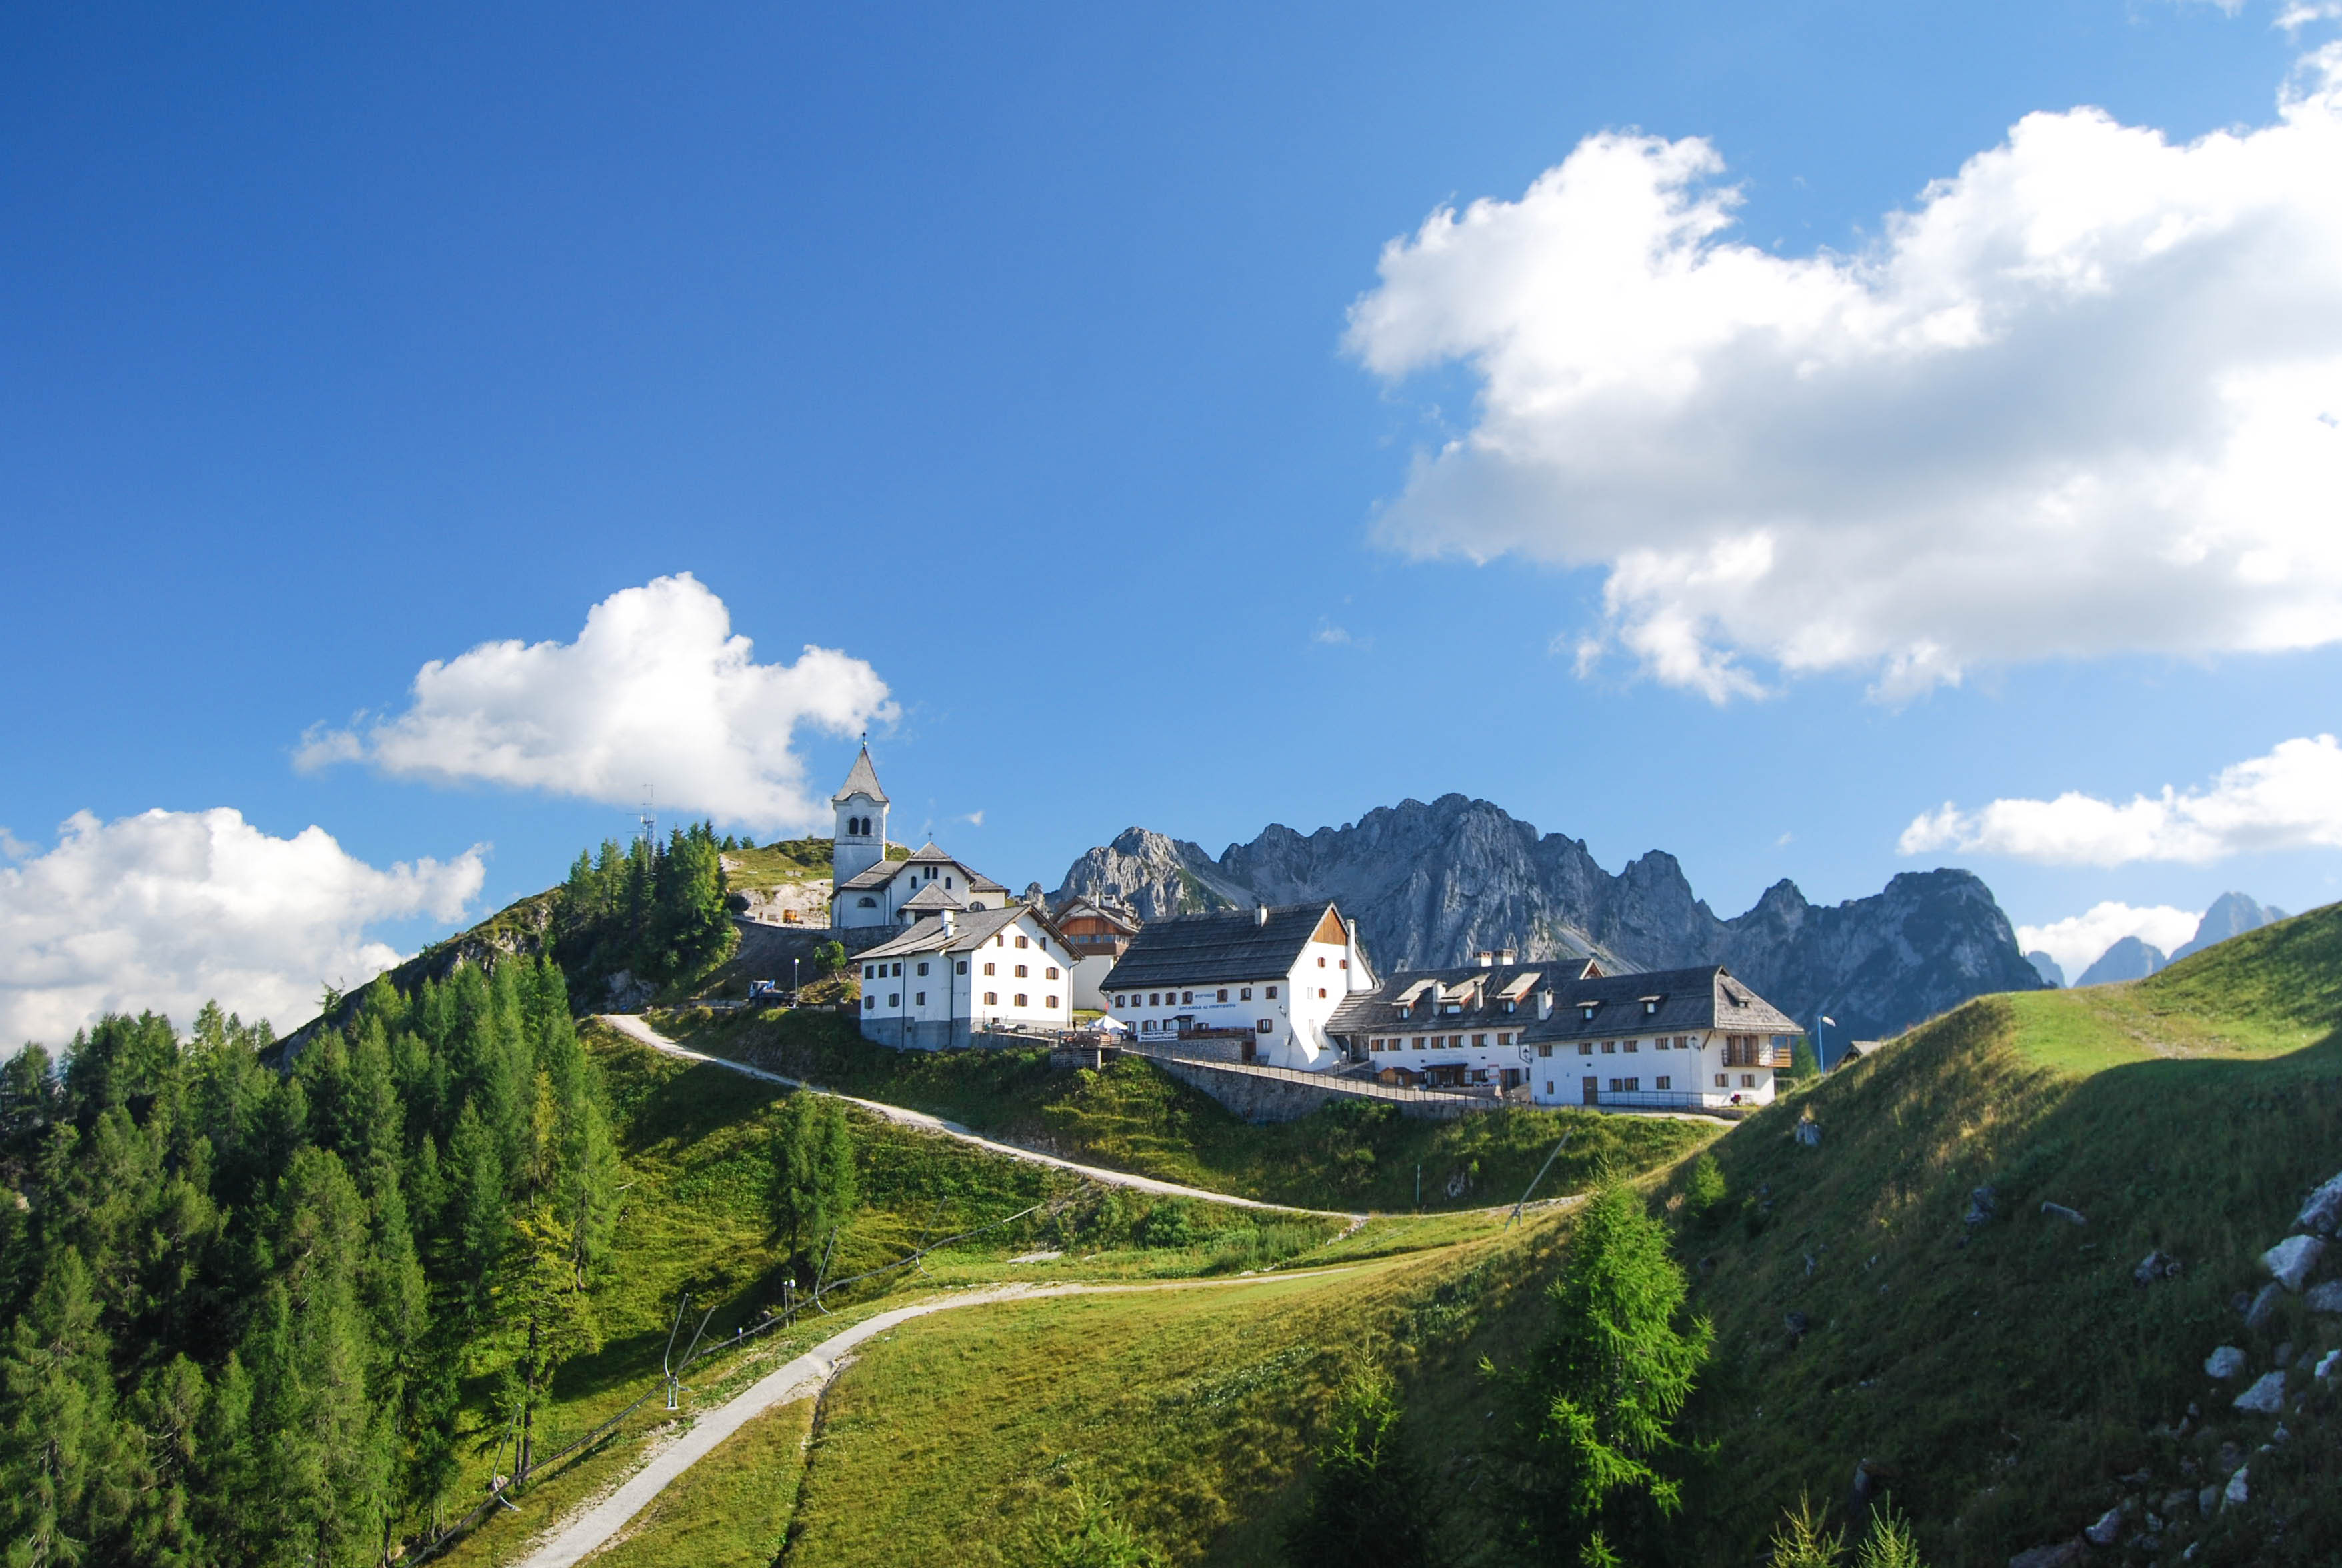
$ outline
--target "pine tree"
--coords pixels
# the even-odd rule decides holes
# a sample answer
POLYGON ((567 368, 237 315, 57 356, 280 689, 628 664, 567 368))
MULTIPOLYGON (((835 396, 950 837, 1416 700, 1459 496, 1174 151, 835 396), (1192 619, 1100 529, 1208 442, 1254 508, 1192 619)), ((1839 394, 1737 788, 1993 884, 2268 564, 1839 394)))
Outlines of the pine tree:
POLYGON ((1589 1565, 1614 1563, 1618 1542, 1649 1538, 1680 1505, 1680 1483, 1658 1467, 1676 1444, 1669 1429, 1711 1352, 1713 1333, 1705 1318, 1676 1326, 1686 1293, 1684 1274, 1669 1255, 1667 1233, 1631 1188, 1615 1181, 1597 1192, 1582 1211, 1560 1276, 1550 1289, 1553 1333, 1525 1366, 1497 1376, 1512 1395, 1516 1416, 1511 1451, 1519 1511, 1516 1523, 1527 1545, 1548 1556, 1566 1556, 1589 1565))
POLYGON ((1338 1563, 1366 1568, 1421 1568, 1434 1561, 1430 1479, 1403 1443, 1396 1386, 1386 1371, 1370 1366, 1353 1374, 1339 1390, 1326 1433, 1319 1446, 1305 1512, 1287 1527, 1284 1539, 1285 1558, 1298 1568, 1338 1563))
POLYGON ((29 1310, 14 1323, 0 1375, 7 1415, 0 1438, 0 1551, 8 1568, 44 1568, 104 1559, 92 1554, 128 1515, 131 1499, 124 1475, 125 1444, 90 1273, 77 1251, 68 1246, 52 1253, 29 1310))
POLYGON ((131 1407, 130 1434, 140 1449, 131 1472, 137 1488, 127 1535, 135 1560, 162 1568, 191 1568, 205 1557, 196 1515, 194 1492, 199 1481, 195 1460, 207 1391, 200 1368, 180 1354, 145 1377, 131 1407))
POLYGON ((772 1205, 776 1229, 791 1258, 812 1267, 830 1229, 844 1223, 858 1202, 858 1183, 851 1130, 842 1105, 826 1096, 798 1091, 782 1103, 771 1147, 773 1170, 772 1205))

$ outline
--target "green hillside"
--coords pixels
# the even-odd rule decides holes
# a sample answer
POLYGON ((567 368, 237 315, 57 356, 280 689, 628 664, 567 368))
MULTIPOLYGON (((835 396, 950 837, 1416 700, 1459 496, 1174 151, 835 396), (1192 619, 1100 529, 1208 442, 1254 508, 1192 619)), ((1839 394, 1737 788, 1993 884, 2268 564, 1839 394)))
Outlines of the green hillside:
POLYGON ((828 1013, 773 1013, 740 1016, 692 1009, 650 1016, 679 1042, 712 1055, 746 1062, 848 1094, 926 1112, 1026 1146, 1204 1189, 1296 1206, 1393 1212, 1478 1207, 1514 1201, 1566 1135, 1541 1193, 1582 1191, 1603 1173, 1629 1176, 1666 1166, 1718 1134, 1724 1124, 1706 1119, 1624 1117, 1577 1109, 1513 1107, 1440 1122, 1406 1118, 1388 1102, 1338 1100, 1296 1122, 1254 1126, 1143 1058, 1126 1055, 1097 1072, 1051 1069, 1046 1050, 899 1053, 863 1040, 849 1018, 828 1013))
POLYGON ((1695 1218, 1686 1174, 1668 1193, 1699 1310, 1716 1323, 1719 1356, 1688 1420, 1715 1453, 1689 1506, 1703 1553, 1719 1561, 1755 1550, 1781 1505, 1803 1492, 1842 1510, 1858 1460, 1892 1473, 1895 1502, 1916 1516, 1931 1563, 1999 1564, 2027 1547, 2068 1538, 2128 1497, 2142 1500, 2133 1540, 2151 1508, 2216 1476, 2223 1441, 2250 1455, 2253 1503, 2207 1523, 2191 1505, 2161 1533, 2167 1557, 2200 1540, 2195 1562, 2330 1563, 2342 1557, 2342 1514, 2329 1482, 2342 1468, 2330 1391, 2287 1419, 2291 1439, 2262 1453, 2275 1423, 2228 1408, 2239 1383, 2215 1386, 2200 1364, 2217 1344, 2244 1347, 2257 1376, 2290 1341, 2294 1393, 2308 1392, 2307 1366, 2342 1339, 2342 1318, 2310 1319, 2294 1296, 2265 1331, 2248 1333, 2231 1298, 2266 1283, 2257 1255, 2286 1235, 2304 1193, 2342 1165, 2342 905, 2237 937, 2137 984, 1977 999, 1746 1123, 1714 1147, 1728 1195, 1695 1218), (2179 1276, 2137 1284, 2132 1269, 2156 1249, 2182 1262, 2179 1276), (1972 1188, 1994 1187, 1998 1218, 1966 1224, 1972 1188), (1818 1147, 1792 1137, 1805 1116, 1819 1124, 1818 1147), (2086 1225, 2042 1213, 2045 1202, 2078 1211, 2086 1225))

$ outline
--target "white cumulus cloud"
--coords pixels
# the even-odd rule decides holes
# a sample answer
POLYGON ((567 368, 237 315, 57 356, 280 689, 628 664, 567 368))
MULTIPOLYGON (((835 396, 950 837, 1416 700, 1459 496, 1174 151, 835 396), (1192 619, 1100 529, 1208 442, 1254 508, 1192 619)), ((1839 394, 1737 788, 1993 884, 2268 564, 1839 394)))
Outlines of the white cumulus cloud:
POLYGON ((764 829, 801 829, 828 822, 827 806, 807 789, 804 763, 792 745, 800 724, 845 734, 898 714, 886 684, 865 661, 810 644, 793 664, 757 664, 750 639, 733 634, 723 601, 686 573, 616 593, 592 608, 575 643, 495 641, 421 667, 406 711, 341 730, 312 730, 295 758, 305 769, 362 759, 387 774, 449 782, 479 781, 629 805, 650 793, 659 803, 764 829))
POLYGON ((2137 907, 2117 902, 2100 902, 2084 914, 2042 925, 2019 925, 2016 934, 2022 952, 2046 951, 2059 964, 2069 985, 2121 938, 2135 935, 2167 954, 2193 937, 2203 914, 2166 905, 2137 907))
POLYGON ((1737 192, 1709 142, 1612 132, 1588 137, 1520 197, 1441 210, 1384 250, 1377 285, 1353 305, 1346 344, 1370 370, 1393 383, 1447 363, 1466 365, 1480 383, 1472 427, 1418 462, 1376 525, 1384 543, 1413 555, 1524 559, 1606 570, 1606 619, 1576 644, 1581 665, 1621 649, 1656 678, 1726 701, 1802 672, 1861 671, 1891 700, 1955 681, 1976 664, 2155 651, 2187 655, 2314 646, 2342 638, 2342 45, 2304 61, 2270 124, 2178 144, 2092 108, 2032 115, 1895 215, 1860 254, 1781 257, 1733 237, 1737 192))
POLYGON ((375 923, 421 915, 455 922, 484 884, 483 852, 476 846, 447 862, 425 859, 379 869, 347 854, 319 826, 280 839, 255 828, 231 808, 195 812, 152 811, 106 823, 82 812, 62 824, 57 844, 45 853, 22 845, 16 864, 0 867, 0 1051, 31 1038, 56 1047, 104 1011, 160 1011, 184 1027, 205 1000, 286 1028, 310 1016, 323 985, 355 986, 401 960, 398 952, 365 934, 375 923))
POLYGON ((2285 741, 2266 755, 2226 767, 2208 787, 2181 791, 2167 785, 2158 794, 2117 803, 2070 791, 2053 799, 1998 799, 1977 810, 1966 812, 1951 803, 1915 819, 1898 838, 1904 855, 1947 849, 1997 854, 2040 863, 2111 866, 2139 861, 2172 861, 2203 864, 2245 852, 2342 846, 2342 748, 2332 734, 2285 741))

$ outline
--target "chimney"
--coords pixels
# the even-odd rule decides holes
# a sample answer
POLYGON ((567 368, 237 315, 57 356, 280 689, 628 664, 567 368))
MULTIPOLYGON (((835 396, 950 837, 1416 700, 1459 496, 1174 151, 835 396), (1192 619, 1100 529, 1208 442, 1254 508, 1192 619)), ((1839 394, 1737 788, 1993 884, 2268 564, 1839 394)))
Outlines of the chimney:
POLYGON ((1264 904, 1256 906, 1254 910, 1254 921, 1256 927, 1265 926, 1268 917, 1268 908, 1264 904))
POLYGON ((1475 964, 1481 968, 1491 968, 1496 961, 1496 954, 1488 950, 1479 950, 1475 954, 1475 964))
POLYGON ((1496 954, 1496 962, 1498 965, 1510 966, 1517 962, 1516 950, 1507 947, 1497 951, 1496 954))
POLYGON ((1539 991, 1537 994, 1537 1016, 1540 1021, 1548 1020, 1553 1012, 1555 1002, 1555 992, 1549 987, 1539 991))
POLYGON ((953 935, 956 930, 955 911, 949 908, 946 908, 938 912, 942 934, 947 937, 953 935))

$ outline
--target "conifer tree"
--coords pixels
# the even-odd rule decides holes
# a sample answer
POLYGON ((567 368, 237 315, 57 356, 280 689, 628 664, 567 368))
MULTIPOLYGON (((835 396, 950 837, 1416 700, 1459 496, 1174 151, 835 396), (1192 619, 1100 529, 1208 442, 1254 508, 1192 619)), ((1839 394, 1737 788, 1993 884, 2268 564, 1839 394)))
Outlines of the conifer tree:
POLYGON ((0 1393, 5 1393, 5 1423, 0 1430, 0 1540, 7 1568, 37 1568, 103 1561, 102 1545, 129 1513, 130 1496, 123 1475, 125 1446, 91 1274, 77 1251, 68 1245, 52 1254, 29 1309, 12 1326, 6 1355, 0 1363, 0 1393))
POLYGON ((829 1097, 799 1091, 782 1102, 771 1148, 773 1170, 772 1205, 776 1229, 792 1259, 808 1264, 832 1227, 843 1223, 859 1200, 851 1130, 842 1105, 829 1097))
POLYGON ((1680 1483, 1660 1467, 1676 1444, 1669 1430, 1711 1351, 1713 1333, 1705 1318, 1676 1326, 1686 1292, 1684 1273, 1669 1255, 1666 1232, 1629 1186, 1613 1181, 1583 1207, 1559 1277, 1550 1290, 1552 1333, 1525 1366, 1496 1375, 1510 1393, 1516 1414, 1511 1447, 1519 1534, 1536 1553, 1596 1566, 1616 1563, 1620 1543, 1649 1539, 1680 1505, 1680 1483))
POLYGON ((1433 1561, 1433 1528, 1426 1501, 1431 1494, 1430 1479, 1404 1443, 1396 1385, 1386 1371, 1369 1366, 1351 1375, 1338 1392, 1326 1432, 1319 1445, 1306 1510, 1285 1532, 1285 1558, 1298 1568, 1339 1563, 1364 1568, 1422 1568, 1433 1561))

